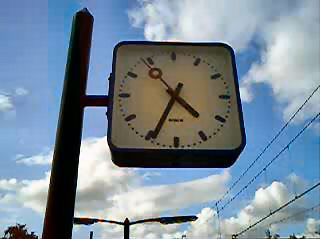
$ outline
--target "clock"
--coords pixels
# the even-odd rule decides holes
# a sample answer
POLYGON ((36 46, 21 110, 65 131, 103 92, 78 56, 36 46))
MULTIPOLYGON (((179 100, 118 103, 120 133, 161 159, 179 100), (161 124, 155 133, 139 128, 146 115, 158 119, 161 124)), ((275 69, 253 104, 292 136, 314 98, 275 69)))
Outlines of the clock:
POLYGON ((108 108, 108 126, 107 139, 111 152, 113 162, 117 165, 125 167, 213 167, 218 168, 231 166, 235 161, 245 146, 245 135, 234 53, 231 47, 222 43, 141 42, 127 42, 120 43, 114 47, 112 71, 109 84, 109 92, 110 104, 108 108))

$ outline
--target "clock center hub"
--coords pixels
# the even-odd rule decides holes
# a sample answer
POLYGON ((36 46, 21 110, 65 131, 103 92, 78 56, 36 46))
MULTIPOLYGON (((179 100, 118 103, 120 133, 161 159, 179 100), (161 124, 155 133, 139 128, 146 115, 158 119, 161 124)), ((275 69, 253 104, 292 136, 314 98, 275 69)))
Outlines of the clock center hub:
POLYGON ((149 76, 154 79, 160 79, 162 76, 162 71, 158 68, 151 68, 149 71, 149 76))

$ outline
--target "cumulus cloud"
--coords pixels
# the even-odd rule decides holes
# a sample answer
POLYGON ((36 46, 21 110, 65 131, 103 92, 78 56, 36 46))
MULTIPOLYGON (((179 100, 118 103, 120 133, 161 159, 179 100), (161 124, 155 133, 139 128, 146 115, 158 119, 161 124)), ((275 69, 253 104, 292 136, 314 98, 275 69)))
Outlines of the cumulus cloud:
POLYGON ((313 218, 308 218, 306 222, 306 226, 304 234, 307 238, 320 238, 320 220, 317 220, 313 218))
MULTIPOLYGON (((290 200, 295 197, 285 183, 275 181, 269 186, 260 188, 256 191, 252 200, 234 216, 226 218, 222 217, 219 223, 216 211, 210 208, 204 208, 198 215, 199 219, 191 224, 191 226, 184 233, 189 235, 192 238, 214 238, 218 237, 220 227, 220 232, 223 238, 231 238, 232 234, 238 233, 249 226, 290 200)), ((274 234, 279 232, 283 227, 287 227, 289 224, 304 223, 309 213, 296 217, 292 217, 290 221, 285 221, 280 224, 272 224, 276 221, 293 215, 311 206, 304 200, 299 200, 299 201, 275 214, 261 223, 251 230, 242 235, 242 238, 253 238, 258 237, 263 238, 267 229, 268 229, 274 234)), ((305 231, 305 235, 308 235, 308 231, 316 230, 318 221, 314 220, 307 221, 307 225, 305 231)))
POLYGON ((225 191, 225 186, 230 177, 228 170, 223 173, 216 175, 212 175, 208 177, 186 182, 169 185, 162 185, 143 187, 138 188, 125 193, 116 195, 113 199, 115 206, 111 209, 114 215, 118 215, 122 218, 127 215, 140 218, 145 216, 156 216, 163 212, 172 210, 176 210, 190 206, 219 199, 225 191))
POLYGON ((250 87, 249 85, 251 84, 247 84, 243 83, 242 87, 240 87, 240 95, 242 102, 244 102, 248 103, 252 101, 254 97, 252 91, 248 88, 250 87))
POLYGON ((146 180, 150 180, 151 178, 161 176, 161 173, 159 172, 147 172, 142 175, 145 181, 146 180))
MULTIPOLYGON (((251 91, 252 86, 259 83, 264 83, 270 86, 275 97, 283 109, 283 115, 284 119, 288 119, 304 101, 319 83, 320 75, 320 60, 319 56, 320 48, 319 40, 320 31, 319 24, 320 20, 319 13, 318 1, 304 1, 290 14, 282 17, 268 25, 262 33, 266 46, 262 52, 260 62, 253 63, 248 73, 244 76, 242 85, 247 91, 251 91)), ((309 104, 298 117, 299 122, 319 112, 319 98, 317 94, 311 100, 309 104)))
POLYGON ((2 112, 2 113, 10 111, 14 109, 14 104, 13 106, 12 98, 8 95, 4 94, 0 92, 0 112, 2 112))
POLYGON ((28 166, 39 165, 47 165, 51 164, 52 159, 53 155, 53 151, 52 150, 49 154, 47 153, 43 153, 36 155, 28 157, 27 157, 23 155, 17 155, 16 158, 16 163, 20 164, 24 164, 28 166))
MULTIPOLYGON (((119 168, 113 164, 110 159, 110 153, 106 145, 106 137, 89 139, 82 142, 80 157, 79 172, 79 177, 77 191, 77 195, 76 212, 83 215, 89 215, 104 216, 107 209, 109 215, 113 215, 115 219, 122 219, 127 216, 134 218, 158 215, 162 212, 179 208, 186 207, 196 203, 210 201, 221 196, 230 177, 227 171, 223 173, 196 180, 171 185, 143 186, 143 181, 146 175, 139 175, 134 169, 129 169, 119 168), (209 194, 208 188, 213 188, 209 194)), ((50 174, 48 171, 43 179, 35 180, 25 180, 16 188, 19 198, 23 198, 26 203, 24 205, 33 209, 38 212, 43 212, 45 203, 50 174)), ((39 154, 34 156, 18 158, 17 163, 29 165, 45 165, 51 162, 53 153, 52 151, 47 154, 39 154)), ((5 181, 8 188, 11 185, 9 181, 5 181)), ((18 184, 17 180, 14 180, 13 185, 18 184)))
POLYGON ((279 12, 288 10, 288 1, 282 1, 278 6, 267 1, 244 0, 242 1, 201 0, 196 3, 192 0, 175 1, 139 0, 136 7, 128 11, 129 21, 135 27, 139 27, 144 29, 145 38, 149 40, 167 40, 196 41, 223 41, 228 43, 238 50, 242 50, 246 48, 265 22, 274 18, 279 12))
POLYGON ((49 172, 45 172, 45 177, 41 179, 31 180, 23 180, 22 183, 21 187, 16 191, 16 199, 23 207, 30 208, 37 212, 42 214, 44 213, 46 201, 49 182, 50 176, 49 172))
MULTIPOLYGON (((229 43, 238 52, 244 52, 251 47, 254 41, 259 47, 260 59, 252 63, 248 72, 243 76, 240 90, 243 102, 251 102, 255 97, 255 84, 263 83, 270 87, 282 113, 284 119, 288 119, 291 114, 296 110, 319 83, 320 73, 319 67, 320 63, 319 55, 320 49, 319 24, 320 20, 319 11, 319 1, 315 0, 307 1, 277 1, 279 2, 248 0, 239 1, 201 0, 196 3, 192 0, 174 1, 138 0, 138 4, 128 11, 129 20, 133 27, 143 28, 146 39, 153 40, 214 41, 221 41, 229 43)), ((319 106, 319 97, 315 96, 299 116, 296 122, 301 122, 318 112, 319 106)))
POLYGON ((0 113, 10 113, 13 115, 15 115, 15 106, 14 101, 15 97, 25 96, 29 93, 26 89, 22 87, 19 87, 14 90, 14 93, 8 93, 2 90, 0 90, 0 113))
POLYGON ((29 94, 29 91, 26 89, 22 87, 19 87, 15 89, 15 95, 18 96, 25 96, 29 94))
MULTIPOLYGON (((214 201, 220 198, 226 190, 226 185, 230 179, 229 171, 225 170, 218 174, 194 180, 179 183, 148 186, 144 186, 145 174, 133 169, 118 168, 112 164, 106 142, 106 137, 87 139, 82 142, 79 170, 79 176, 76 201, 76 216, 84 216, 105 218, 107 214, 109 219, 123 221, 125 217, 135 220, 152 217, 181 215, 181 209, 214 201)), ((162 226, 161 223, 131 226, 131 232, 132 238, 139 238, 154 239, 158 238, 167 239, 178 238, 185 234, 192 238, 208 239, 218 236, 218 224, 224 238, 229 238, 231 234, 239 232, 248 226, 277 208, 294 197, 291 186, 295 182, 298 188, 305 187, 305 181, 294 174, 290 174, 285 183, 275 181, 270 185, 261 187, 255 192, 254 196, 236 215, 224 218, 221 214, 219 224, 216 211, 211 208, 203 208, 198 215, 198 220, 190 224, 186 230, 182 232, 179 224, 162 226)), ((0 207, 9 208, 13 205, 32 209, 40 214, 44 213, 50 173, 46 172, 43 178, 31 180, 0 179, 0 207)), ((247 236, 264 236, 265 231, 268 227, 272 232, 276 232, 285 225, 271 226, 271 221, 290 216, 310 206, 305 200, 298 200, 298 202, 276 214, 272 218, 248 233, 247 236)), ((27 165, 50 164, 52 152, 45 154, 40 154, 33 157, 23 158, 19 162, 27 165)), ((122 236, 123 227, 114 225, 103 225, 101 229, 103 238, 118 238, 122 236)), ((317 222, 308 219, 306 229, 306 235, 315 229, 317 222)), ((301 223, 306 219, 305 215, 292 219, 291 223, 301 223)), ((7 212, 2 210, 3 214, 7 212)))
MULTIPOLYGON (((78 178, 76 213, 81 213, 86 215, 86 213, 93 214, 98 213, 110 205, 110 196, 120 192, 127 191, 129 187, 136 185, 140 178, 133 170, 121 169, 115 166, 111 163, 109 151, 106 144, 106 137, 101 138, 95 138, 84 140, 81 148, 78 178)), ((44 213, 48 188, 50 175, 50 171, 47 171, 44 178, 33 180, 26 180, 18 181, 15 179, 11 179, 12 183, 8 180, 4 181, 4 185, 1 189, 8 191, 5 187, 9 188, 10 185, 14 186, 18 184, 14 189, 17 201, 21 203, 24 207, 30 208, 39 213, 44 213)), ((17 159, 17 163, 24 164, 29 166, 34 165, 47 165, 51 163, 53 154, 51 150, 48 154, 44 153, 28 157, 21 157, 17 159)))
POLYGON ((13 191, 14 191, 20 187, 20 185, 16 179, 14 178, 10 179, 0 179, 0 190, 13 191))
POLYGON ((125 169, 117 167, 111 162, 111 158, 107 143, 106 137, 101 138, 94 138, 83 141, 80 156, 79 170, 78 172, 79 176, 77 190, 76 213, 87 216, 94 215, 102 217, 106 215, 103 211, 107 208, 110 208, 113 204, 111 198, 113 195, 128 191, 131 188, 141 184, 141 177, 132 169, 125 169))
MULTIPOLYGON (((157 224, 143 225, 137 225, 131 229, 131 234, 133 238, 160 238, 164 239, 181 238, 182 235, 187 235, 187 238, 201 238, 203 239, 218 238, 220 233, 223 238, 231 238, 232 234, 240 232, 249 226, 295 197, 286 182, 281 182, 275 181, 267 186, 258 188, 254 195, 243 208, 240 209, 235 216, 227 217, 220 215, 220 221, 218 221, 217 212, 212 208, 205 207, 197 214, 198 220, 189 224, 186 230, 182 231, 179 225, 165 226, 161 226, 157 224)), ((257 237, 261 238, 265 237, 266 230, 268 230, 273 234, 279 233, 283 228, 287 228, 290 225, 296 225, 306 223, 305 236, 312 235, 316 238, 316 233, 310 234, 318 228, 318 221, 314 219, 309 219, 309 213, 308 211, 295 217, 292 216, 310 207, 309 201, 301 199, 290 206, 283 209, 244 234, 242 234, 242 238, 253 238, 257 237), (275 222, 285 218, 291 218, 291 219, 276 223, 275 222)), ((119 238, 122 234, 122 227, 109 225, 104 227, 103 238, 119 238)), ((301 179, 296 178, 297 182, 301 179)))
MULTIPOLYGON (((80 155, 79 172, 76 201, 76 208, 75 215, 80 216, 99 217, 104 218, 107 216, 115 220, 124 220, 125 217, 130 217, 132 220, 163 215, 174 214, 180 209, 204 202, 208 202, 219 198, 226 189, 226 185, 230 177, 228 171, 224 171, 220 174, 214 175, 199 179, 175 184, 151 186, 144 186, 145 174, 133 169, 119 168, 112 163, 110 157, 110 153, 106 144, 106 137, 83 140, 80 155)), ((0 204, 5 205, 16 204, 33 210, 41 214, 44 213, 49 182, 50 173, 48 170, 43 178, 31 180, 3 179, 0 180, 0 204)), ((50 165, 52 158, 52 151, 47 153, 43 153, 28 157, 20 155, 16 162, 30 166, 39 165, 50 165)), ((153 238, 152 232, 160 225, 148 225, 148 227, 133 227, 133 233, 135 230, 138 235, 146 235, 146 238, 153 238)), ((177 224, 164 229, 168 235, 177 231, 177 224)), ((115 227, 107 233, 115 233, 117 239, 122 228, 115 227)), ((164 233, 163 230, 158 233, 164 233)))

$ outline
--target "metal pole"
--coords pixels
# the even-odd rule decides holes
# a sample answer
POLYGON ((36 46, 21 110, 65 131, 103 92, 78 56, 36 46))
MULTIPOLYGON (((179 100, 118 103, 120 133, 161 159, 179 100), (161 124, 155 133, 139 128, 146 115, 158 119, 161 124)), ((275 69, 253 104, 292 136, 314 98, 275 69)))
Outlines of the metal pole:
POLYGON ((93 239, 93 231, 90 231, 90 239, 93 239))
POLYGON ((58 125, 57 129, 53 160, 52 164, 50 182, 48 193, 47 203, 42 236, 43 239, 58 239, 56 238, 69 239, 72 237, 73 219, 74 214, 75 200, 78 172, 78 168, 82 131, 84 107, 81 103, 81 99, 85 96, 90 54, 91 41, 93 22, 93 17, 86 8, 74 14, 73 22, 68 54, 63 91, 62 95, 58 125))
POLYGON ((129 232, 130 222, 128 218, 126 218, 124 222, 124 239, 129 239, 129 232))

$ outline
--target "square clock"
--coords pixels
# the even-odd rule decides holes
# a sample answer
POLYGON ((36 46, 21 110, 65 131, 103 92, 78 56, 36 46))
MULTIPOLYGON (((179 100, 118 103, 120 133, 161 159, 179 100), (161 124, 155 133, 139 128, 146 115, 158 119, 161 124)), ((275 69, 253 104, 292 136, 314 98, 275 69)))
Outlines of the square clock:
POLYGON ((107 139, 112 155, 112 161, 117 165, 123 167, 189 168, 222 168, 231 166, 236 160, 245 146, 245 134, 234 53, 231 47, 223 43, 198 43, 125 41, 116 45, 114 49, 112 71, 109 86, 108 128, 107 139))

